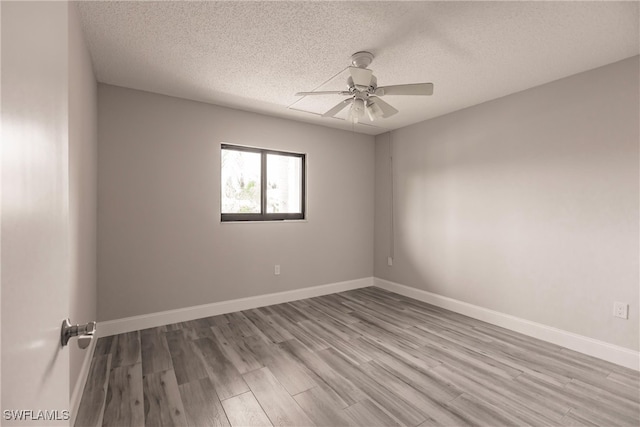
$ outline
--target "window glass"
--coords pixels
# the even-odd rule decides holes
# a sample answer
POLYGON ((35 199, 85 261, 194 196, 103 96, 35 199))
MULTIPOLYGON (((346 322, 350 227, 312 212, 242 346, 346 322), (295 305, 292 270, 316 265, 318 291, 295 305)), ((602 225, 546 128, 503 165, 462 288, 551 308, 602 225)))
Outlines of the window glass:
POLYGON ((221 190, 222 198, 221 205, 222 213, 261 213, 261 154, 257 152, 242 151, 226 149, 221 151, 221 190))
POLYGON ((284 155, 271 154, 267 154, 267 213, 302 213, 301 199, 302 193, 301 188, 302 158, 284 155))

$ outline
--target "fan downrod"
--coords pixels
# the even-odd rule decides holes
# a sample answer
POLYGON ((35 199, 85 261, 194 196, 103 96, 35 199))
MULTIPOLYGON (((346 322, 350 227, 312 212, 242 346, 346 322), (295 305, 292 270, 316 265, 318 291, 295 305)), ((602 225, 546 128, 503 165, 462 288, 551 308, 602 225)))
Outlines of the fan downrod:
POLYGON ((355 52, 351 57, 351 64, 356 67, 366 69, 370 65, 374 58, 374 56, 372 53, 365 51, 355 52))

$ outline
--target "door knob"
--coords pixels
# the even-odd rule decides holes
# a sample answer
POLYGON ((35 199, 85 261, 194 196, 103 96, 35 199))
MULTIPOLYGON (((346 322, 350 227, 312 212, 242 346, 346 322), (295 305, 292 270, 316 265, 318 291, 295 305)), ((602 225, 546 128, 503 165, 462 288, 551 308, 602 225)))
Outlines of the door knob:
POLYGON ((74 337, 78 337, 78 344, 79 348, 84 349, 88 347, 96 331, 96 322, 94 321, 81 325, 77 324, 72 326, 69 319, 65 319, 62 324, 61 335, 61 342, 62 346, 66 346, 70 338, 74 337))

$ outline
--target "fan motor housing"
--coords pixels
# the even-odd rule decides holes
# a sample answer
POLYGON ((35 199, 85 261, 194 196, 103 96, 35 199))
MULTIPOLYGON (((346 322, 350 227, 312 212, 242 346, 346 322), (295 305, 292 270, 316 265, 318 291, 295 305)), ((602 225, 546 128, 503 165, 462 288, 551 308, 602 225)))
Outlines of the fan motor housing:
MULTIPOLYGON (((376 90, 377 86, 377 81, 376 76, 372 75, 370 84, 369 86, 369 90, 366 92, 372 93, 376 90)), ((353 92, 357 91, 355 85, 351 76, 349 76, 347 80, 347 82, 348 90, 353 92)))

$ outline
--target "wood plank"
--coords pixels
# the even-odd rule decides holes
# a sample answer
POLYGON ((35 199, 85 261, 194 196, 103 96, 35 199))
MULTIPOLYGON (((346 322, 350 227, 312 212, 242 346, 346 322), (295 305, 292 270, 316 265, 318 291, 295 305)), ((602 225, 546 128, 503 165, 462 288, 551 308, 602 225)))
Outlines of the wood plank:
POLYGON ((175 374, 173 370, 166 370, 145 375, 143 380, 145 424, 147 427, 158 426, 177 426, 181 427, 187 424, 185 416, 185 412, 179 390, 175 374))
POLYGON ((300 343, 295 340, 291 340, 280 344, 280 346, 309 370, 316 375, 315 379, 318 384, 326 384, 347 406, 356 403, 367 396, 353 384, 337 372, 316 354, 309 351, 300 343))
POLYGON ((226 324, 230 323, 228 317, 224 314, 221 315, 213 316, 205 318, 205 319, 209 325, 210 326, 217 326, 226 324))
POLYGON ((393 418, 368 399, 365 399, 344 409, 344 412, 351 421, 350 426, 363 426, 380 427, 399 426, 403 425, 393 418))
POLYGON ((460 418, 454 413, 445 409, 444 405, 457 397, 447 399, 438 401, 434 399, 428 394, 422 393, 407 383, 399 379, 383 369, 371 363, 362 364, 360 368, 383 387, 398 396, 403 400, 410 404, 424 416, 426 421, 432 424, 453 425, 460 425, 464 424, 464 420, 460 418))
POLYGON ((565 386, 565 390, 577 396, 581 396, 585 398, 593 399, 588 407, 590 409, 596 410, 601 413, 607 414, 611 417, 615 412, 615 417, 619 418, 629 423, 640 421, 640 405, 627 397, 620 394, 615 394, 608 391, 583 382, 579 380, 573 379, 570 383, 565 386))
POLYGON ((318 337, 329 344, 336 338, 344 340, 348 340, 352 338, 356 338, 360 336, 360 334, 352 330, 350 334, 343 332, 337 328, 332 327, 329 323, 323 323, 317 320, 312 321, 310 320, 306 320, 298 323, 300 326, 309 332, 314 336, 318 337))
POLYGON ((595 380, 591 377, 585 377, 577 376, 565 387, 569 388, 576 386, 585 389, 590 389, 591 393, 600 396, 603 400, 619 402, 622 405, 626 406, 630 405, 637 409, 640 405, 640 393, 638 393, 638 387, 629 386, 625 384, 611 381, 608 376, 606 379, 595 380))
POLYGON ((570 418, 574 425, 605 426, 632 426, 634 427, 638 425, 636 421, 625 421, 621 422, 615 415, 609 412, 603 412, 582 407, 571 409, 570 418))
POLYGON ((249 391, 249 388, 241 375, 230 361, 226 357, 216 342, 210 338, 205 338, 194 341, 196 353, 204 365, 208 376, 212 381, 220 400, 226 399, 245 392, 249 391))
POLYGON ((306 313, 310 305, 307 298, 302 300, 297 300, 288 302, 289 305, 303 313, 306 313))
POLYGON ((277 345, 257 337, 247 337, 245 341, 253 354, 255 354, 263 365, 269 368, 272 373, 291 395, 293 395, 317 386, 318 384, 305 368, 277 345))
POLYGON ((350 420, 344 414, 342 410, 345 408, 329 395, 323 386, 318 386, 293 396, 297 403, 316 425, 321 426, 345 426, 349 424, 350 420))
POLYGON ((561 421, 565 414, 569 411, 570 407, 566 402, 550 400, 544 396, 530 390, 523 389, 514 381, 505 379, 482 373, 474 372, 472 373, 468 370, 444 364, 439 367, 433 369, 430 374, 441 381, 453 384, 460 390, 464 390, 468 394, 481 396, 483 399, 509 407, 514 414, 521 413, 521 419, 528 420, 535 419, 534 424, 544 423, 549 424, 555 424, 561 421))
POLYGON ((276 343, 282 342, 294 338, 286 329, 281 327, 269 316, 268 316, 256 309, 252 310, 247 310, 242 312, 261 333, 268 338, 271 342, 276 343))
POLYGON ((636 426, 640 425, 640 415, 637 414, 630 417, 624 416, 622 417, 616 413, 615 409, 608 409, 606 407, 596 407, 580 406, 582 407, 572 409, 571 412, 573 416, 581 420, 586 421, 601 426, 636 426))
POLYGON ((235 334, 227 324, 210 328, 219 346, 227 358, 236 368, 242 374, 260 368, 264 366, 256 357, 248 347, 243 339, 235 334))
POLYGON ((522 371, 518 370, 478 353, 469 352, 461 346, 457 346, 453 343, 442 339, 436 335, 430 334, 431 338, 431 343, 423 347, 433 358, 451 365, 459 366, 468 369, 473 369, 485 373, 507 379, 512 379, 522 374, 522 371))
POLYGON ((415 320, 407 315, 411 313, 400 309, 394 310, 392 306, 379 304, 371 301, 358 301, 354 299, 344 304, 353 310, 352 316, 358 318, 362 316, 370 322, 388 330, 394 332, 402 333, 402 329, 409 328, 415 324, 415 320))
POLYGON ((140 363, 133 365, 129 365, 111 368, 105 408, 102 425, 106 427, 137 426, 141 426, 145 425, 144 418, 144 405, 142 371, 142 365, 140 363))
POLYGON ((232 426, 235 427, 255 427, 272 426, 272 424, 251 391, 244 393, 222 401, 222 404, 232 426))
POLYGON ((329 348, 330 344, 323 339, 301 326, 301 323, 291 323, 281 317, 279 319, 275 319, 276 322, 283 322, 280 326, 285 326, 285 321, 288 329, 289 333, 311 351, 315 351, 323 349, 329 348))
POLYGON ((442 362, 435 357, 432 353, 423 349, 416 349, 403 346, 402 344, 390 342, 386 340, 379 339, 374 336, 365 336, 360 339, 351 341, 355 344, 372 351, 376 355, 377 360, 397 359, 411 366, 418 371, 426 372, 435 367, 439 366, 442 362))
POLYGON ((164 328, 151 328, 140 331, 141 353, 142 366, 143 370, 143 376, 151 373, 165 371, 173 368, 171 356, 165 336, 164 328))
POLYGON ((121 334, 114 337, 115 342, 113 344, 115 352, 112 357, 112 367, 118 367, 139 364, 141 361, 141 355, 140 346, 139 331, 132 332, 121 334))
MULTIPOLYGON (((361 321, 356 323, 351 324, 348 326, 358 332, 363 336, 360 338, 368 338, 389 349, 398 348, 406 349, 406 351, 404 352, 416 354, 410 350, 417 350, 421 348, 421 345, 417 343, 418 340, 408 337, 404 337, 377 326, 361 318, 361 321)), ((434 363, 438 364, 439 362, 434 363)))
MULTIPOLYGON (((230 313, 225 313, 224 316, 227 320, 228 324, 238 323, 240 322, 244 322, 247 320, 245 316, 240 312, 232 312, 230 313)), ((223 326, 221 325, 211 325, 214 326, 223 326)))
POLYGON ((186 425, 189 427, 212 426, 229 426, 230 424, 210 378, 205 378, 195 381, 186 383, 178 386, 183 405, 185 411, 186 425))
MULTIPOLYGON (((378 336, 385 336, 390 338, 393 342, 397 342, 409 347, 418 348, 425 343, 420 341, 421 337, 411 332, 409 327, 402 328, 386 322, 375 316, 361 312, 355 312, 351 315, 360 320, 360 324, 365 325, 369 331, 375 331, 374 334, 378 336)), ((353 324, 349 326, 353 328, 353 324)))
POLYGON ((242 313, 231 313, 238 315, 233 317, 233 321, 230 321, 228 325, 219 325, 222 326, 228 326, 231 331, 236 337, 243 338, 256 335, 255 328, 251 328, 252 324, 242 313))
POLYGON ((244 378, 256 398, 273 424, 280 426, 313 426, 314 424, 280 383, 267 367, 244 374, 244 378))
POLYGON ((208 327, 184 328, 180 329, 188 340, 194 340, 202 338, 213 337, 214 335, 212 330, 210 326, 206 326, 208 327))
POLYGON ((288 357, 283 355, 282 357, 277 358, 270 363, 266 365, 272 373, 289 393, 289 394, 294 395, 317 386, 318 384, 307 372, 304 368, 293 361, 288 357))
POLYGON ((174 369, 178 384, 182 384, 208 377, 208 371, 202 359, 196 352, 192 340, 188 340, 182 330, 166 332, 166 338, 174 369))
POLYGON ((450 401, 462 394, 462 390, 450 382, 442 380, 440 377, 433 375, 431 370, 424 372, 416 370, 399 360, 391 358, 386 358, 382 360, 375 360, 370 362, 371 366, 380 368, 385 370, 399 379, 409 384, 418 391, 438 402, 443 403, 450 401))
POLYGON ((408 425, 417 425, 424 421, 426 417, 413 407, 397 395, 382 387, 359 369, 344 359, 333 349, 319 351, 318 354, 325 362, 350 381, 370 399, 386 409, 391 415, 403 424, 408 425))
POLYGON ((564 426, 587 427, 600 427, 598 424, 594 423, 574 414, 570 412, 565 415, 560 425, 564 426))
POLYGON ((196 319, 183 322, 180 322, 179 325, 180 329, 205 329, 211 326, 207 318, 199 318, 201 319, 196 319))
POLYGON ((514 373, 520 372, 527 373, 530 375, 561 386, 568 383, 569 378, 546 368, 529 355, 523 355, 503 344, 499 342, 494 342, 488 343, 478 339, 469 338, 465 335, 452 332, 443 328, 435 328, 431 326, 425 328, 423 324, 415 328, 422 333, 437 335, 446 346, 449 341, 473 351, 472 356, 475 357, 475 352, 490 358, 504 366, 512 368, 514 373))
POLYGON ((176 331, 181 329, 180 323, 172 323, 174 324, 170 324, 164 325, 165 331, 166 332, 176 331))
POLYGON ((331 341, 331 347, 338 352, 352 363, 357 365, 359 364, 366 363, 373 360, 372 356, 370 353, 363 351, 361 347, 356 340, 350 340, 346 341, 336 338, 331 341))
POLYGON ((458 415, 466 421, 466 423, 474 425, 501 426, 516 426, 523 425, 523 422, 512 416, 507 412, 496 406, 482 401, 476 397, 468 394, 464 394, 445 405, 458 413, 458 415))
POLYGON ((93 357, 89 372, 76 417, 75 426, 80 427, 88 427, 101 426, 105 407, 109 376, 111 365, 111 354, 93 357))
MULTIPOLYGON (((555 425, 559 423, 569 408, 561 406, 557 407, 548 404, 540 404, 534 399, 528 400, 522 399, 520 393, 514 393, 511 386, 512 381, 488 375, 483 376, 481 381, 478 377, 468 375, 468 371, 464 369, 456 369, 445 364, 433 369, 433 373, 455 384, 460 388, 465 390, 466 395, 478 399, 484 404, 497 407, 503 409, 514 418, 519 420, 519 425, 555 425)), ((445 402, 445 406, 456 408, 457 406, 448 406, 445 402)))
POLYGON ((636 390, 640 389, 640 381, 636 376, 635 378, 627 375, 622 374, 618 372, 613 372, 607 376, 607 380, 612 381, 616 385, 621 384, 631 389, 636 390))
MULTIPOLYGON (((261 338, 268 342, 272 340, 266 335, 254 324, 252 320, 247 317, 244 312, 238 312, 233 316, 235 328, 241 328, 243 332, 244 337, 256 336, 261 338)), ((225 315, 225 316, 229 316, 229 314, 225 315)), ((229 321, 227 324, 231 324, 229 321)), ((227 317, 227 321, 229 318, 227 317)))
POLYGON ((96 344, 94 351, 93 357, 103 356, 108 355, 113 353, 113 347, 115 340, 114 341, 115 336, 111 336, 103 337, 99 338, 96 344))
POLYGON ((345 325, 356 322, 358 320, 351 316, 351 309, 343 305, 335 304, 334 301, 326 296, 310 299, 310 303, 314 308, 337 321, 345 325))
POLYGON ((512 331, 493 325, 487 323, 479 326, 475 326, 474 330, 478 331, 493 338, 495 341, 499 341, 520 349, 526 352, 531 351, 536 354, 543 355, 541 354, 552 355, 558 353, 563 349, 557 345, 530 337, 522 335, 516 332, 512 331))
POLYGON ((522 386, 532 390, 539 394, 543 394, 550 401, 562 402, 572 408, 571 412, 576 415, 582 412, 584 416, 594 417, 596 415, 590 414, 594 410, 603 413, 598 419, 609 419, 608 424, 615 425, 640 425, 640 408, 635 414, 630 414, 618 411, 618 409, 602 402, 597 397, 590 394, 573 389, 569 389, 548 383, 524 374, 514 380, 522 386))
POLYGON ((291 305, 286 303, 271 306, 272 312, 279 314, 282 319, 294 324, 298 322, 303 320, 307 320, 308 318, 305 314, 291 305))

